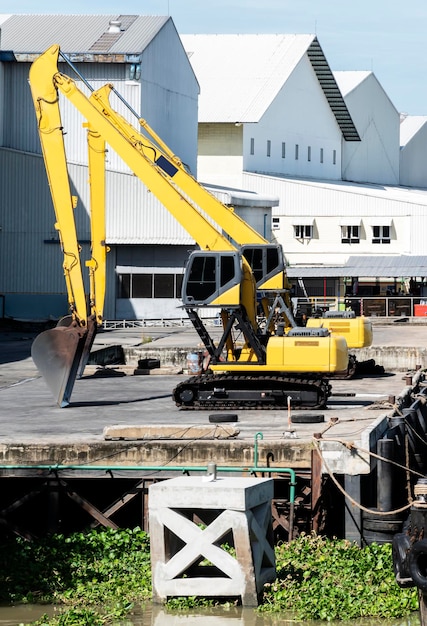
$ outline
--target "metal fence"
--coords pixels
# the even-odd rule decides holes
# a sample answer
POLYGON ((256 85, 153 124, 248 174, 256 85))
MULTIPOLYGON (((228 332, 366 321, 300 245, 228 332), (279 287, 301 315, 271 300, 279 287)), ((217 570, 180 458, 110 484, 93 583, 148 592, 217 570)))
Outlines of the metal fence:
POLYGON ((427 317, 427 300, 419 297, 406 296, 358 297, 353 297, 340 298, 328 297, 297 298, 297 307, 307 309, 307 314, 310 315, 316 310, 353 310, 357 315, 361 315, 379 317, 400 317, 404 316, 413 317, 427 317))

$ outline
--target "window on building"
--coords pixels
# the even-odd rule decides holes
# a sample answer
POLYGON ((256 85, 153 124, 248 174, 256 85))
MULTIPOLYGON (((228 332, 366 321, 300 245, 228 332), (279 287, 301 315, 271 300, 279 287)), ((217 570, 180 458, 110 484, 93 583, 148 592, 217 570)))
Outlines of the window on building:
POLYGON ((297 143, 295 146, 295 160, 298 160, 299 156, 299 146, 297 143))
POLYGON ((320 148, 320 163, 323 163, 324 161, 324 153, 323 148, 320 148))
POLYGON ((118 277, 118 298, 143 298, 147 299, 158 298, 180 298, 181 294, 183 275, 170 273, 154 274, 143 274, 138 273, 134 274, 120 274, 118 277))
POLYGON ((333 150, 333 165, 336 165, 336 150, 333 150))
POLYGON ((279 229, 280 227, 280 217, 272 217, 272 229, 279 229))
POLYGON ((174 298, 174 292, 175 283, 173 274, 156 274, 153 276, 154 280, 154 298, 174 298))
POLYGON ((267 157, 270 157, 271 155, 271 140, 267 140, 267 157))
POLYGON ((294 227, 294 234, 295 238, 300 239, 311 239, 313 235, 313 226, 310 224, 301 225, 295 224, 294 227))
POLYGON ((286 143, 284 142, 282 142, 282 158, 286 158, 286 143))
POLYGON ((131 277, 131 298, 152 298, 152 286, 153 278, 151 274, 132 274, 131 277))
POLYGON ((131 274, 122 274, 124 275, 119 275, 118 279, 119 283, 118 290, 118 298, 131 298, 131 274))
POLYGON ((310 163, 311 159, 311 146, 308 146, 307 151, 307 159, 310 163))
POLYGON ((175 277, 175 295, 176 299, 181 297, 182 289, 183 278, 183 274, 176 274, 175 277))
POLYGON ((255 146, 255 142, 254 138, 251 138, 250 141, 250 154, 253 155, 254 155, 255 146))
POLYGON ((344 243, 352 243, 352 244, 360 242, 360 225, 341 225, 341 242, 344 243))
POLYGON ((390 227, 389 225, 376 226, 372 226, 373 233, 372 244, 390 244, 391 240, 390 227))

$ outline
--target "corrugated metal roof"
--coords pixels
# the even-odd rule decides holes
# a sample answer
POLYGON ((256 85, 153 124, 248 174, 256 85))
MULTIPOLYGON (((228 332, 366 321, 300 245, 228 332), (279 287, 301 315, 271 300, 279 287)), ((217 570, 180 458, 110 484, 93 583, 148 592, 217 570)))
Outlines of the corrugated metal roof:
POLYGON ((344 198, 348 197, 348 208, 352 210, 352 214, 358 211, 353 208, 358 201, 364 202, 364 197, 370 197, 388 201, 409 203, 425 207, 427 203, 427 190, 423 188, 395 186, 391 186, 369 183, 359 183, 344 181, 335 181, 316 179, 302 179, 286 176, 258 174, 250 172, 244 172, 243 181, 244 186, 250 189, 255 185, 250 185, 250 179, 255 178, 260 182, 264 180, 264 184, 258 184, 256 190, 263 193, 281 194, 277 189, 278 185, 287 184, 288 194, 291 187, 305 188, 309 194, 316 194, 316 203, 312 210, 308 202, 307 211, 308 215, 312 212, 314 216, 326 215, 345 215, 349 214, 343 208, 344 198), (332 199, 330 195, 321 196, 319 190, 327 192, 341 192, 347 196, 339 195, 339 206, 337 212, 331 213, 332 199), (323 198, 325 199, 325 207, 326 213, 319 208, 323 198))
POLYGON ((277 197, 260 195, 255 192, 246 191, 217 186, 217 185, 204 184, 202 185, 221 202, 227 205, 234 205, 252 207, 266 207, 271 208, 279 205, 279 198, 277 197))
POLYGON ((327 99, 346 140, 360 140, 359 136, 318 41, 313 34, 242 34, 204 35, 180 35, 201 87, 201 93, 199 103, 199 122, 206 123, 258 122, 304 55, 307 54, 327 99))
POLYGON ((300 278, 346 277, 388 277, 392 278, 405 277, 427 277, 427 256, 412 255, 380 256, 375 256, 367 255, 365 256, 350 256, 345 265, 335 266, 291 266, 287 268, 288 277, 293 279, 300 278))
POLYGON ((401 121, 400 128, 400 146, 405 147, 406 145, 422 127, 423 125, 427 123, 427 116, 407 116, 401 121))
POLYGON ((33 15, 11 15, 1 23, 1 50, 12 50, 16 53, 40 53, 53 44, 59 44, 65 53, 80 53, 84 52, 118 54, 138 54, 142 52, 170 17, 166 16, 146 16, 111 14, 107 15, 66 15, 37 14, 33 15), (119 33, 110 33, 106 38, 111 22, 121 22, 119 33))

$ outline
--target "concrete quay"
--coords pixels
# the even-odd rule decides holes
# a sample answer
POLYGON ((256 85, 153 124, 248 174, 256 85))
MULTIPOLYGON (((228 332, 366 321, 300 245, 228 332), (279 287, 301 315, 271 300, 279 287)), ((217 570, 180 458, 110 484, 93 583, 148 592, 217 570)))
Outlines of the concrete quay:
MULTIPOLYGON (((91 465, 124 468, 140 467, 203 466, 214 460, 220 466, 247 467, 271 465, 298 468, 310 467, 314 434, 324 432, 323 438, 357 442, 364 450, 371 447, 393 405, 392 400, 407 388, 406 372, 418 365, 427 366, 427 326, 416 321, 375 324, 373 350, 383 354, 393 351, 395 368, 385 365, 388 375, 332 381, 333 393, 324 412, 305 412, 308 423, 293 423, 293 411, 239 411, 231 433, 224 424, 211 421, 212 411, 184 411, 175 406, 171 397, 172 390, 182 378, 182 363, 173 363, 167 355, 179 349, 183 354, 200 348, 197 335, 191 328, 157 327, 107 330, 97 335, 95 349, 120 344, 132 362, 124 366, 101 368, 89 365, 82 379, 76 381, 69 408, 61 409, 55 405, 44 382, 40 377, 29 355, 33 333, 5 332, 0 337, 0 398, 1 404, 0 463, 2 476, 18 472, 29 466, 73 466, 74 476, 79 467, 91 465), (132 376, 137 359, 160 354, 162 367, 145 376, 132 376), (117 435, 121 428, 125 434, 117 435)), ((331 458, 336 471, 342 470, 342 462, 350 473, 369 473, 369 458, 365 455, 336 454, 343 444, 334 444, 331 458)), ((368 351, 362 358, 372 358, 368 351)), ((384 364, 380 358, 375 358, 378 364, 384 364)))

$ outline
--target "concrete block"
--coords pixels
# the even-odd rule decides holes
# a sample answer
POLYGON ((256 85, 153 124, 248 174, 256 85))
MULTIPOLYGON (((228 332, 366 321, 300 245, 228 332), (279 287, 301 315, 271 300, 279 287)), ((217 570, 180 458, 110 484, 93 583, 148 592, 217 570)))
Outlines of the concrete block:
POLYGON ((226 478, 208 481, 205 477, 180 477, 153 484, 149 489, 149 522, 153 588, 153 601, 162 603, 170 596, 240 597, 244 606, 256 606, 264 584, 275 579, 275 558, 272 531, 271 501, 273 497, 273 480, 253 478, 226 478), (230 553, 228 546, 234 548, 230 553))
POLYGON ((113 425, 105 427, 103 433, 105 440, 142 440, 169 439, 173 440, 180 439, 184 440, 199 439, 213 440, 218 439, 225 439, 237 437, 240 431, 234 427, 221 425, 221 427, 213 425, 200 426, 192 425, 181 425, 177 426, 163 425, 113 425))

